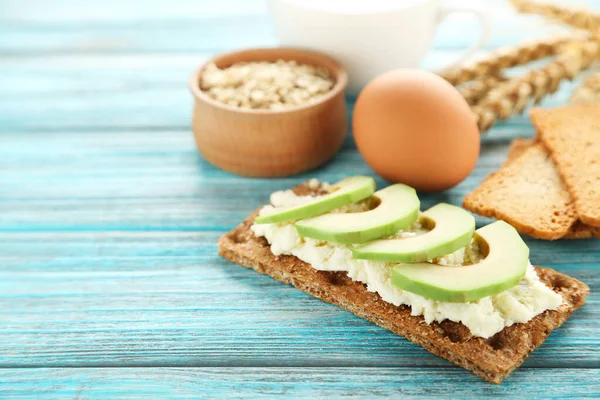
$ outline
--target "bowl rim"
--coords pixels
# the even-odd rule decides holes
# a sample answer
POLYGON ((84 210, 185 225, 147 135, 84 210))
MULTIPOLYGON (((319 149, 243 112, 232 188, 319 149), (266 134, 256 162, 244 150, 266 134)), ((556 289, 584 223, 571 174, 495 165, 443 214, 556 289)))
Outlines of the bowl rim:
MULTIPOLYGON (((211 105, 225 110, 242 114, 253 115, 269 115, 288 114, 317 107, 344 92, 348 84, 348 74, 346 69, 339 61, 325 53, 307 49, 294 47, 274 47, 248 48, 219 54, 215 55, 195 69, 191 75, 188 82, 189 88, 195 99, 203 101, 211 105), (263 51, 294 51, 301 52, 308 56, 315 56, 326 59, 337 67, 337 74, 335 83, 331 90, 314 102, 281 110, 257 109, 240 108, 228 105, 213 99, 200 89, 199 81, 202 71, 211 63, 220 58, 233 56, 239 54, 249 53, 263 51)), ((315 66, 325 67, 329 70, 326 66, 319 63, 314 63, 315 66)))

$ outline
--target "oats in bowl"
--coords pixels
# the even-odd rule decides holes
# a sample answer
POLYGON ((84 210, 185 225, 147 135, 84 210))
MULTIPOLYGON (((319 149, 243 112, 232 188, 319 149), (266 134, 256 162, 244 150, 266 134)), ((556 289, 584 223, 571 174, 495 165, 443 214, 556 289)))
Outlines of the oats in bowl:
POLYGON ((303 64, 292 61, 278 60, 274 62, 242 62, 234 64, 222 70, 213 63, 208 64, 200 76, 200 89, 213 99, 229 106, 250 109, 280 110, 309 104, 317 100, 331 90, 334 85, 334 81, 326 68, 303 64))

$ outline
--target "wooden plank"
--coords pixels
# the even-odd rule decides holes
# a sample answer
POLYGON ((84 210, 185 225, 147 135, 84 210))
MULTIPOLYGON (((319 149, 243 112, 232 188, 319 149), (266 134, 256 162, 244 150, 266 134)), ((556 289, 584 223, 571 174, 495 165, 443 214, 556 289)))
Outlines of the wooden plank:
MULTIPOLYGON (((18 57, 0 58, 0 110, 0 132, 41 130, 45 131, 121 129, 125 128, 146 129, 189 129, 191 116, 192 98, 187 89, 187 80, 193 69, 204 62, 211 53, 204 53, 173 56, 159 55, 134 57, 130 56, 63 56, 22 58, 18 57)), ((449 64, 457 55, 457 51, 437 51, 428 59, 427 66, 432 69, 449 64)), ((513 133, 517 126, 529 125, 527 118, 518 116, 498 127, 498 134, 505 132, 513 133)), ((544 104, 550 106, 560 104, 568 98, 572 84, 565 83, 563 91, 547 100, 544 104)))
MULTIPOLYGON (((2 186, 11 188, 0 203, 1 214, 0 259, 4 268, 0 276, 1 309, 9 311, 2 318, 2 365, 197 365, 271 365, 278 362, 288 365, 446 365, 445 362, 379 328, 270 279, 218 259, 215 243, 218 236, 266 200, 269 191, 291 186, 306 177, 272 180, 250 180, 232 176, 204 164, 200 170, 189 134, 180 132, 137 132, 55 133, 47 136, 43 154, 28 144, 38 136, 18 134, 4 136, 8 145, 0 147, 7 174, 2 174, 2 186)), ((529 365, 595 365, 598 361, 596 328, 593 299, 564 329, 551 336, 547 344, 528 360, 529 365)), ((554 265, 598 288, 593 270, 598 259, 598 241, 548 243, 531 240, 533 262, 554 265)), ((314 174, 323 179, 335 180, 349 173, 368 173, 350 144, 331 166, 314 174)), ((480 164, 478 176, 500 164, 506 146, 490 144, 480 164)), ((457 203, 475 177, 445 194, 424 196, 424 203, 443 200, 457 203)))
MULTIPOLYGON (((100 231, 72 229, 56 230, 25 230, 18 232, 0 232, 0 258, 2 265, 2 273, 24 273, 28 274, 81 272, 88 270, 100 270, 106 272, 135 269, 141 271, 148 271, 166 269, 165 261, 176 262, 180 267, 191 268, 202 262, 217 262, 216 240, 224 231, 209 227, 209 229, 171 230, 165 229, 152 231, 131 229, 120 231, 100 231), (112 261, 105 265, 101 263, 105 261, 112 261)), ((594 283, 594 265, 600 257, 600 248, 597 241, 591 240, 549 242, 531 239, 525 239, 532 249, 531 256, 534 263, 554 267, 571 274, 575 274, 589 283, 594 283)), ((212 266, 217 270, 223 267, 219 264, 212 266)))
POLYGON ((263 14, 236 15, 197 17, 191 16, 166 20, 161 19, 141 21, 111 21, 107 23, 91 22, 78 22, 54 24, 44 23, 24 23, 4 22, 0 42, 0 52, 5 55, 29 56, 71 54, 90 54, 175 53, 212 52, 223 51, 246 47, 265 47, 277 45, 268 16, 263 14), (253 35, 247 35, 250 30, 253 35))
MULTIPOLYGON (((215 242, 221 231, 207 232, 45 232, 0 234, 0 310, 0 366, 207 366, 448 366, 447 362, 368 322, 271 279, 220 259, 216 253, 215 242)), ((600 318, 597 295, 600 281, 596 273, 599 247, 597 241, 587 241, 575 246, 565 241, 540 253, 536 242, 531 243, 533 262, 559 260, 553 266, 587 282, 592 287, 592 296, 586 306, 575 314, 572 320, 556 332, 526 362, 527 366, 564 367, 600 367, 600 339, 597 328, 600 318)))
MULTIPOLYGON (((0 4, 0 23, 2 27, 0 38, 0 54, 29 55, 45 54, 104 53, 201 52, 276 44, 270 19, 265 2, 260 0, 213 2, 209 0, 176 0, 171 5, 157 0, 146 3, 138 1, 127 2, 109 1, 101 7, 86 5, 76 0, 62 0, 49 4, 41 0, 33 1, 6 0, 0 4)), ((539 37, 564 30, 559 27, 545 23, 538 18, 529 16, 514 17, 514 11, 503 2, 495 0, 492 5, 496 7, 489 17, 492 22, 492 34, 486 48, 491 49, 509 43, 517 43, 525 37, 539 37)), ((471 16, 455 15, 450 17, 439 27, 434 41, 437 48, 464 49, 472 45, 478 35, 479 25, 471 16)))
MULTIPOLYGON (((48 132, 42 148, 36 146, 39 136, 33 133, 9 133, 1 136, 0 157, 2 195, 0 205, 0 309, 9 311, 0 315, 0 366, 119 366, 152 365, 253 366, 278 365, 359 366, 447 366, 444 361, 382 329, 261 275, 221 260, 216 253, 216 238, 266 200, 271 191, 292 186, 312 175, 331 182, 349 174, 371 174, 354 149, 352 141, 348 141, 343 152, 326 168, 298 177, 272 180, 246 179, 227 174, 206 164, 196 155, 190 133, 183 131, 131 131, 48 132)), ((599 363, 596 296, 527 361, 527 365, 596 367, 599 363)), ((599 268, 600 241, 550 243, 530 240, 533 262, 556 267, 589 283, 594 294, 600 286, 594 270, 599 268)), ((507 140, 489 136, 476 172, 463 184, 445 193, 423 196, 424 208, 440 200, 459 204, 464 194, 503 161, 507 140)))
MULTIPOLYGON (((284 179, 244 179, 214 168, 197 155, 191 134, 183 131, 146 132, 142 131, 102 131, 96 132, 49 133, 44 136, 43 154, 36 145, 38 136, 33 134, 5 134, 0 137, 0 207, 0 231, 71 230, 174 230, 206 229, 221 230, 233 227, 253 210, 268 201, 269 194, 273 191, 290 187, 313 176, 334 182, 349 174, 372 174, 371 170, 365 165, 350 139, 335 160, 320 170, 284 179)), ((428 207, 436 202, 445 201, 459 204, 467 191, 502 162, 506 149, 506 141, 496 144, 490 143, 475 172, 469 180, 449 191, 435 195, 422 195, 423 207, 428 207)), ((379 178, 379 186, 386 184, 379 178)))
MULTIPOLYGON (((449 391, 463 397, 485 394, 496 397, 598 397, 600 361, 599 296, 600 240, 545 242, 527 239, 534 263, 553 267, 587 282, 593 290, 587 305, 550 337, 502 387, 491 386, 385 330, 273 280, 218 258, 215 240, 267 199, 271 191, 292 186, 311 176, 333 181, 352 174, 372 174, 356 151, 350 137, 334 161, 318 171, 284 179, 245 179, 215 169, 197 155, 189 129, 191 98, 185 86, 191 70, 215 52, 238 47, 273 43, 262 6, 256 1, 149 0, 125 2, 114 0, 85 4, 76 0, 3 0, 0 4, 0 252, 0 398, 61 397, 121 398, 144 395, 151 398, 203 397, 296 397, 413 395, 447 397, 449 391), (122 368, 127 367, 173 366, 202 368, 122 368), (72 368, 46 369, 9 367, 51 367, 72 368)), ((502 162, 510 138, 534 134, 526 116, 517 116, 486 135, 478 167, 466 182, 445 193, 422 196, 424 208, 442 200, 459 205, 464 195, 502 162)), ((424 64, 432 69, 449 64, 472 38, 472 25, 449 21, 438 33, 436 47, 424 64)), ((517 41, 540 27, 529 18, 496 26, 504 34, 493 37, 489 47, 517 41)), ((550 106, 562 103, 569 96, 569 84, 543 104, 550 106)))
POLYGON ((374 399, 394 397, 407 398, 436 398, 447 399, 451 392, 453 398, 491 398, 514 399, 551 397, 556 399, 569 398, 597 398, 600 394, 600 372, 596 369, 559 370, 555 369, 521 369, 516 371, 501 385, 486 384, 467 372, 456 369, 424 368, 419 369, 407 368, 199 368, 122 368, 116 369, 96 368, 74 369, 31 369, 0 369, 0 397, 7 400, 37 397, 52 399, 76 398, 95 399, 120 398, 166 398, 173 399, 202 398, 206 399, 229 398, 252 399, 275 398, 297 399, 318 398, 363 398, 374 399))
POLYGON ((136 23, 147 21, 157 21, 180 20, 188 18, 197 18, 232 17, 264 14, 266 10, 266 3, 259 0, 221 0, 217 2, 209 0, 170 0, 166 2, 162 0, 133 0, 125 2, 118 0, 104 0, 100 3, 94 2, 86 4, 76 0, 54 0, 51 4, 44 0, 3 0, 0 4, 0 20, 4 23, 22 23, 31 26, 37 24, 43 26, 54 23, 58 26, 68 27, 72 24, 78 24, 77 28, 86 28, 89 24, 100 23, 108 24, 121 22, 136 23))

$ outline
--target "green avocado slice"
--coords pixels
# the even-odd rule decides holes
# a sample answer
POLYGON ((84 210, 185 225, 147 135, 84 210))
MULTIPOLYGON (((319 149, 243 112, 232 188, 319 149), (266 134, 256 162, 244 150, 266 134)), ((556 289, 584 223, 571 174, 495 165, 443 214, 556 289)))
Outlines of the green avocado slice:
POLYGON ((465 302, 474 301, 489 296, 497 294, 514 286, 524 277, 528 264, 529 250, 515 229, 504 221, 498 221, 475 231, 474 237, 479 243, 481 250, 485 257, 481 262, 466 266, 445 266, 427 263, 399 264, 392 268, 392 283, 399 288, 434 300, 450 302, 465 302))
POLYGON ((367 243, 353 249, 352 254, 355 259, 362 259, 395 262, 411 263, 429 260, 455 251, 468 245, 475 230, 475 218, 462 208, 448 204, 440 203, 421 214, 420 219, 424 225, 433 227, 429 232, 415 237, 392 239, 382 239, 367 243))
POLYGON ((376 192, 374 196, 380 200, 379 205, 373 209, 368 211, 355 213, 333 213, 299 221, 295 225, 298 232, 301 236, 344 244, 363 243, 375 239, 391 235, 415 221, 418 216, 420 203, 415 190, 408 186, 401 184, 396 184, 376 192))
POLYGON ((354 176, 342 180, 331 186, 332 192, 326 195, 321 196, 317 196, 309 202, 290 207, 280 208, 276 209, 270 214, 259 216, 255 219, 255 223, 259 224, 283 222, 313 217, 327 212, 345 205, 359 201, 369 197, 375 192, 375 183, 373 178, 364 176, 354 176))

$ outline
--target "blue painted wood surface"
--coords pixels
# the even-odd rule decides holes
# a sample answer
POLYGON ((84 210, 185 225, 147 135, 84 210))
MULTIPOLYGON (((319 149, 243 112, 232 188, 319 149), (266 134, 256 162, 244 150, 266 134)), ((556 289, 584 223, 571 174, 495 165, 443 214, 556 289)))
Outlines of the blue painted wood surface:
MULTIPOLYGON (((600 277, 600 240, 546 242, 528 239, 533 263, 552 267, 585 281, 593 290, 588 302, 501 386, 493 386, 385 330, 273 280, 218 258, 215 240, 267 200, 269 192, 294 185, 312 176, 331 181, 353 174, 373 174, 356 151, 351 136, 333 161, 317 171, 291 178, 267 180, 241 178, 213 168, 196 153, 189 127, 191 100, 185 84, 190 71, 214 52, 240 47, 274 44, 262 1, 84 1, 0 0, 0 398, 128 397, 299 397, 334 396, 381 397, 388 395, 440 396, 568 397, 600 396, 600 277)), ((459 205, 463 196, 502 163, 511 138, 534 135, 526 116, 518 116, 486 133, 478 166, 466 181, 446 193, 422 196, 424 208, 443 200, 459 205)), ((449 22, 442 26, 425 65, 431 69, 449 63, 471 39, 464 33, 476 26, 449 22)), ((555 29, 532 17, 505 21, 495 27, 489 49, 555 29)), ((566 84, 543 104, 550 106, 565 102, 573 84, 566 84)))

